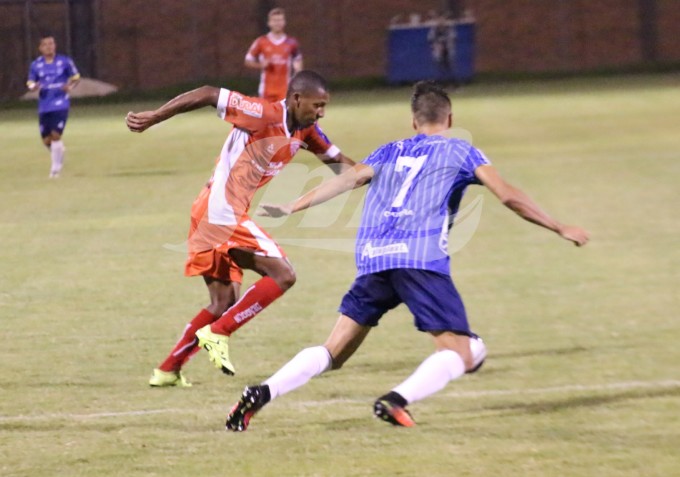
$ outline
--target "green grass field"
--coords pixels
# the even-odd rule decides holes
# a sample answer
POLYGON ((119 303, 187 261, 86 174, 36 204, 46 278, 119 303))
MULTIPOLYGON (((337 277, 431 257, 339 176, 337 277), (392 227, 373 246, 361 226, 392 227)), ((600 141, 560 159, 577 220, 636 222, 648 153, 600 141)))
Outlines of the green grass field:
MULTIPOLYGON (((387 317, 343 370, 327 374, 272 403, 255 418, 246 434, 224 432, 224 416, 245 385, 263 380, 304 347, 322 343, 335 321, 337 304, 354 277, 353 256, 344 249, 323 250, 324 243, 344 243, 353 236, 352 219, 363 195, 356 190, 344 207, 329 202, 316 216, 259 222, 277 238, 308 241, 320 246, 286 246, 298 274, 298 285, 232 338, 232 357, 239 374, 229 379, 211 367, 202 352, 187 365, 186 374, 196 384, 190 389, 149 389, 147 379, 186 323, 208 300, 201 280, 183 278, 183 247, 191 202, 208 177, 228 129, 209 109, 180 116, 139 136, 126 131, 124 113, 156 104, 74 106, 65 136, 68 158, 62 179, 48 181, 49 158, 39 139, 33 110, 0 111, 0 325, 2 332, 0 402, 0 476, 14 476, 505 476, 672 476, 680 469, 680 329, 678 320, 680 275, 680 76, 664 75, 467 87, 453 94, 457 134, 470 136, 508 180, 524 189, 557 218, 589 228, 593 242, 579 250, 550 233, 518 219, 479 187, 469 190, 467 202, 483 194, 482 219, 470 242, 452 257, 453 275, 466 302, 473 329, 484 337, 491 355, 481 372, 454 382, 436 396, 410 406, 418 427, 397 429, 371 418, 372 400, 403 380, 431 351, 430 338, 414 330, 407 310, 400 308, 387 317)), ((336 94, 322 123, 326 132, 350 157, 361 159, 379 144, 411 134, 407 89, 336 94)), ((276 179, 264 195, 292 199, 303 187, 292 173, 276 179)), ((294 171, 317 162, 310 154, 300 153, 294 171)), ((308 188, 321 180, 314 173, 302 176, 308 188)))

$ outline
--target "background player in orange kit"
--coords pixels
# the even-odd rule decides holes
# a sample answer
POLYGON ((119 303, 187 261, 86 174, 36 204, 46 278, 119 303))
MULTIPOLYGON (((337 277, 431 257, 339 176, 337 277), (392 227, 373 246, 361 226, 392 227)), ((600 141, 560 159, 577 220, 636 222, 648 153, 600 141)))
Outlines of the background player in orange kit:
POLYGON ((154 372, 149 382, 153 386, 190 386, 180 372, 182 365, 197 351, 199 343, 208 351, 212 362, 227 374, 233 374, 234 368, 228 357, 228 336, 255 316, 295 283, 295 272, 277 243, 247 215, 254 193, 278 174, 300 148, 306 148, 326 164, 344 164, 351 166, 354 162, 342 154, 327 138, 316 123, 324 115, 329 96, 327 84, 324 78, 312 71, 301 71, 291 81, 286 99, 272 104, 260 98, 248 97, 227 89, 205 86, 178 96, 155 111, 128 113, 126 123, 131 131, 140 132, 177 114, 208 106, 216 107, 220 118, 235 125, 224 144, 212 177, 193 204, 188 244, 189 254, 185 270, 187 276, 203 276, 209 291, 211 303, 194 317, 167 358, 154 372), (253 270, 262 276, 237 301, 243 268, 253 270))
POLYGON ((284 30, 286 23, 284 10, 280 8, 275 8, 268 13, 268 25, 270 29, 268 33, 257 38, 250 47, 245 58, 245 65, 251 68, 261 70, 260 82, 258 92, 260 97, 272 102, 281 100, 285 98, 290 77, 303 69, 302 57, 297 40, 293 37, 287 36, 284 30))

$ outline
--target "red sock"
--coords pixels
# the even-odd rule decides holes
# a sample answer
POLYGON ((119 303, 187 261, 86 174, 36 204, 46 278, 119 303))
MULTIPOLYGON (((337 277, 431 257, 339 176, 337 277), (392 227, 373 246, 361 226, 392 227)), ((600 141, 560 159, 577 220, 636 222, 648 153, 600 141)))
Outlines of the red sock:
POLYGON ((215 333, 229 336, 230 335, 253 318, 261 311, 282 295, 284 292, 272 278, 265 276, 253 284, 243 295, 239 301, 230 308, 216 321, 211 326, 211 330, 215 333))
POLYGON ((202 309, 185 328, 182 335, 166 359, 159 367, 162 371, 170 372, 180 370, 183 364, 198 350, 195 332, 199 329, 213 322, 217 317, 205 309, 202 309))

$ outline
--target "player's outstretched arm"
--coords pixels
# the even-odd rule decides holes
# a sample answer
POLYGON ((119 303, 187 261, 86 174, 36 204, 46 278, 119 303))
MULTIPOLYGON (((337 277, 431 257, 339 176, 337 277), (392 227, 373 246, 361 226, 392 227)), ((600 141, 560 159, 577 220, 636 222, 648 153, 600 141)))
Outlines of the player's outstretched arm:
POLYGON ((142 132, 155 124, 162 122, 178 114, 209 106, 217 107, 220 89, 212 86, 204 86, 194 90, 184 93, 174 98, 159 108, 153 111, 146 111, 137 113, 129 112, 126 117, 126 123, 131 132, 142 132))
POLYGON ((326 157, 322 155, 316 156, 336 174, 338 175, 352 168, 356 163, 350 158, 346 156, 340 152, 335 157, 331 158, 326 157))
POLYGON ((475 170, 475 174, 480 181, 495 194, 502 203, 526 220, 546 228, 555 232, 563 238, 572 242, 577 246, 584 246, 589 240, 588 233, 580 227, 561 224, 546 213, 527 195, 519 189, 506 182, 491 165, 482 165, 475 170))
POLYGON ((261 210, 257 212, 259 216, 279 217, 291 214, 325 202, 343 193, 365 185, 370 181, 374 174, 373 168, 364 164, 359 163, 341 174, 326 181, 290 203, 285 205, 271 204, 260 204, 261 210))

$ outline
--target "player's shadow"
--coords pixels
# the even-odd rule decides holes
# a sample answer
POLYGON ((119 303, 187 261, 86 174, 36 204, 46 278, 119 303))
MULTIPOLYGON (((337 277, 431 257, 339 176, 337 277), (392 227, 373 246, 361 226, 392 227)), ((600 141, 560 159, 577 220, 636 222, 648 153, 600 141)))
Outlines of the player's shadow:
POLYGON ((484 406, 480 409, 487 411, 505 411, 500 413, 501 416, 506 415, 539 414, 558 412, 564 410, 579 408, 597 407, 625 401, 654 398, 671 397, 676 397, 680 396, 680 387, 651 390, 647 389, 629 390, 616 393, 609 393, 605 395, 591 396, 577 396, 552 400, 542 400, 538 402, 525 402, 484 406))
MULTIPOLYGON (((509 366, 506 367, 501 364, 503 359, 523 358, 537 356, 565 356, 588 352, 591 349, 581 346, 572 346, 574 347, 536 350, 526 350, 496 353, 492 351, 487 359, 489 363, 494 363, 493 367, 488 365, 483 366, 479 373, 485 375, 506 372, 509 366)), ((389 360, 381 361, 379 364, 375 362, 368 362, 350 363, 354 372, 374 372, 378 368, 382 373, 398 372, 411 369, 418 365, 418 362, 405 359, 394 359, 392 356, 389 360)))
POLYGON ((486 375, 500 373, 505 373, 512 366, 503 366, 504 359, 514 359, 541 356, 566 356, 589 352, 591 349, 581 346, 574 346, 572 347, 535 350, 525 350, 510 352, 504 352, 496 353, 492 351, 487 359, 488 363, 493 363, 493 366, 485 365, 479 373, 486 375))
POLYGON ((350 431, 354 432, 358 429, 366 430, 373 423, 371 417, 372 416, 371 412, 370 403, 366 407, 367 411, 365 416, 354 418, 335 418, 324 424, 324 428, 329 431, 350 431))
POLYGON ((138 177, 161 176, 166 176, 177 175, 179 171, 173 170, 142 170, 138 171, 123 171, 115 172, 107 174, 107 176, 112 177, 138 177))
POLYGON ((564 356, 577 354, 590 351, 588 350, 590 349, 582 346, 573 346, 573 347, 536 350, 523 350, 519 351, 495 353, 492 351, 489 356, 494 359, 499 358, 521 358, 537 356, 564 356))

